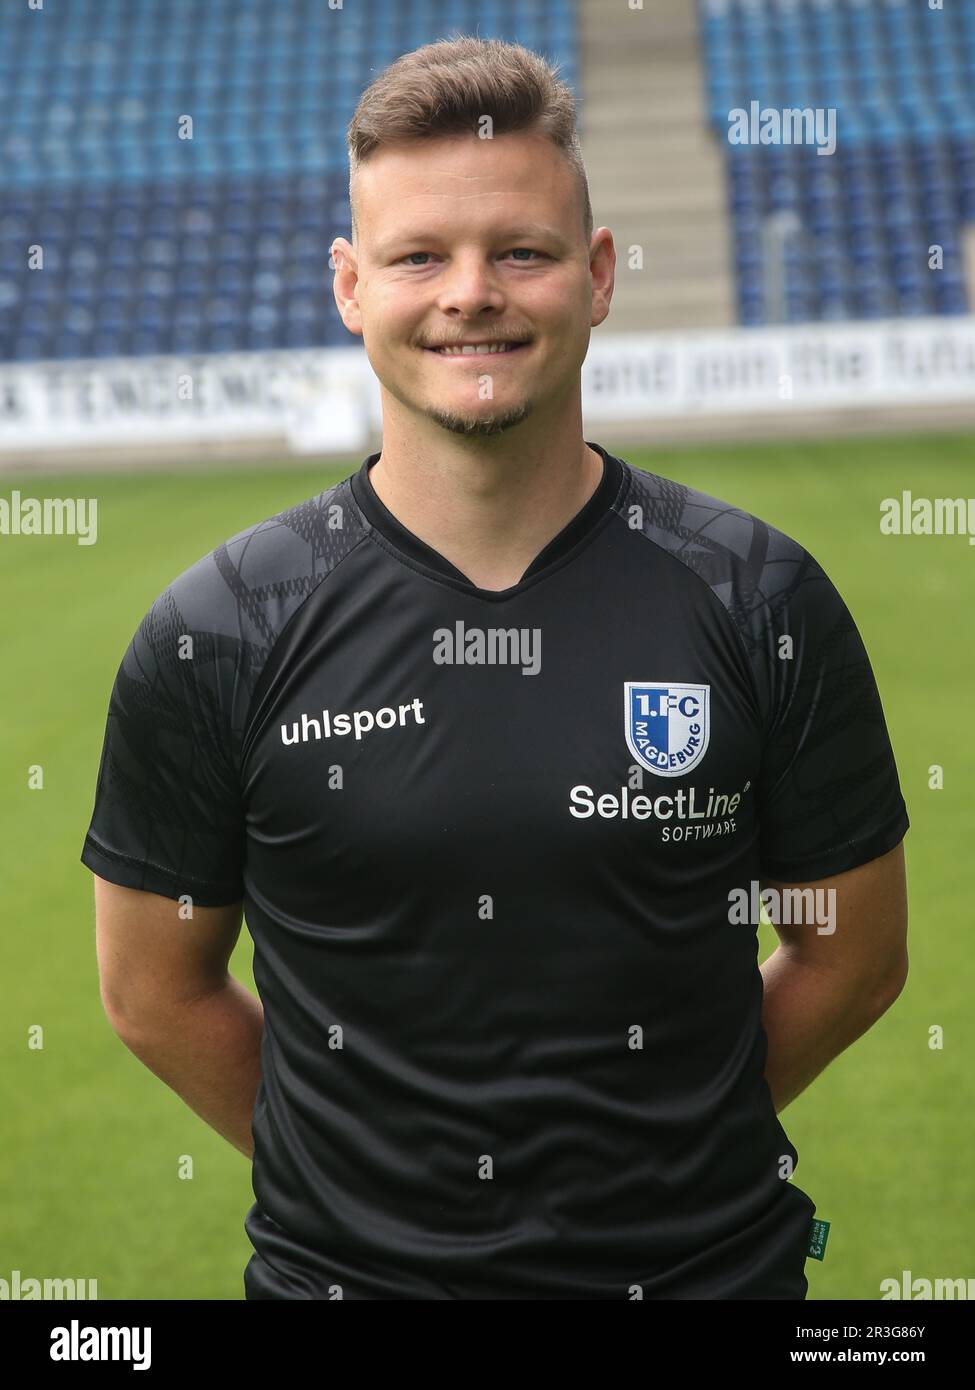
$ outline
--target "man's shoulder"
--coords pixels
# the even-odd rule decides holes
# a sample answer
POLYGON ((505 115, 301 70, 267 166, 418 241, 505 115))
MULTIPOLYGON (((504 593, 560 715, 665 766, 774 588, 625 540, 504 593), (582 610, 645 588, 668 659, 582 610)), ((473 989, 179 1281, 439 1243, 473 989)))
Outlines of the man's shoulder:
POLYGON ((345 479, 319 493, 239 530, 175 576, 146 608, 122 660, 121 677, 143 688, 146 702, 172 692, 195 691, 193 709, 217 711, 239 726, 262 672, 278 641, 307 598, 326 580, 367 534, 345 479))
POLYGON ((800 541, 744 507, 627 463, 631 483, 621 501, 622 520, 705 582, 741 627, 758 613, 768 618, 801 592, 806 596, 832 586, 819 562, 800 541))
POLYGON ((346 478, 313 496, 251 524, 227 538, 177 575, 155 602, 174 609, 191 629, 246 639, 261 645, 271 642, 301 603, 363 538, 365 531, 346 478))
POLYGON ((691 568, 710 557, 709 572, 718 573, 723 568, 733 572, 761 563, 816 562, 800 541, 759 516, 738 505, 695 488, 626 463, 631 482, 622 504, 630 514, 623 519, 691 568))

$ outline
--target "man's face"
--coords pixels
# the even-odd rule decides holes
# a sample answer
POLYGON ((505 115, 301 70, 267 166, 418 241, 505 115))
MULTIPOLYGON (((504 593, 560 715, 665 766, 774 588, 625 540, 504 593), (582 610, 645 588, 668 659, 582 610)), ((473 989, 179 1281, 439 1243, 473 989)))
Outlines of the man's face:
POLYGON ((452 432, 470 435, 498 434, 534 414, 560 412, 578 387, 592 327, 607 314, 615 259, 610 233, 602 228, 593 240, 595 262, 585 238, 578 186, 570 165, 551 142, 535 134, 517 132, 486 141, 472 135, 453 136, 380 150, 364 164, 356 181, 357 246, 336 240, 336 298, 346 326, 363 337, 369 361, 383 387, 407 411, 424 415, 452 432), (446 355, 435 348, 480 342, 477 355, 446 355), (503 342, 517 346, 489 356, 486 345, 503 342))

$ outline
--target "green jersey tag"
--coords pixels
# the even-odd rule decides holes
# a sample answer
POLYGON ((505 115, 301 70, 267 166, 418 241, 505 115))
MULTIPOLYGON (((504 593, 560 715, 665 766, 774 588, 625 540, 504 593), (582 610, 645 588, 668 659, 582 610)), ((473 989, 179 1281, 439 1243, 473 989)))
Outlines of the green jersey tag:
POLYGON ((813 1220, 810 1230, 809 1241, 807 1256, 820 1260, 824 1259, 830 1225, 829 1221, 813 1220))

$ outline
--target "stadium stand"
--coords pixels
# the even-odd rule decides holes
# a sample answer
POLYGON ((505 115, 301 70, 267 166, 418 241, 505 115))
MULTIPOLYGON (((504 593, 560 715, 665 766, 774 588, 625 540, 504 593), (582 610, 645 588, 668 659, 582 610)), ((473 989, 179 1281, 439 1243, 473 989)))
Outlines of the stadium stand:
POLYGON ((614 229, 621 265, 613 331, 967 314, 971 303, 965 261, 975 258, 975 0, 955 0, 931 24, 914 0, 697 0, 655 0, 652 26, 616 0, 418 0, 407 6, 376 2, 334 11, 315 0, 278 6, 255 0, 78 0, 36 12, 7 0, 0 63, 0 360, 16 361, 350 345, 330 295, 323 292, 323 250, 332 234, 349 226, 344 132, 359 94, 372 75, 402 52, 451 33, 471 32, 523 42, 556 61, 579 94, 582 138, 599 219, 614 229), (754 101, 765 107, 834 107, 841 138, 829 159, 807 145, 729 144, 728 111, 754 101), (939 274, 927 269, 930 246, 943 248, 939 274), (28 266, 29 248, 41 248, 44 275, 28 266), (627 259, 635 246, 644 259, 633 274, 627 259))
POLYGON ((699 0, 709 122, 718 146, 725 152, 739 321, 744 325, 969 313, 965 266, 975 209, 975 2, 959 0, 934 14, 927 4, 906 0, 699 0), (754 100, 763 108, 835 108, 838 139, 835 153, 825 158, 809 145, 728 143, 730 109, 748 109, 754 100), (929 247, 942 247, 943 269, 929 271, 929 247))
POLYGON ((376 2, 332 10, 320 0, 294 0, 288 6, 245 0, 80 0, 38 11, 3 0, 0 83, 0 360, 23 361, 350 344, 326 287, 324 258, 330 236, 349 227, 345 130, 359 95, 377 71, 405 51, 458 32, 518 41, 561 63, 562 77, 578 86, 575 0, 416 0, 408 6, 376 2), (30 246, 43 250, 43 275, 26 266, 30 246))

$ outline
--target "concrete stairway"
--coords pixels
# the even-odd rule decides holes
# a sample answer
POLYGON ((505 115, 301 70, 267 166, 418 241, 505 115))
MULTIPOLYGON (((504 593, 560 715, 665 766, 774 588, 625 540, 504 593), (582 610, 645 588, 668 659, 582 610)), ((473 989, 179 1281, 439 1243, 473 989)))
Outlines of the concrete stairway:
POLYGON ((579 0, 581 59, 580 135, 589 178, 595 225, 610 227, 617 249, 617 281, 611 313, 603 328, 607 332, 726 326, 736 322, 723 167, 720 152, 706 126, 695 0, 644 0, 644 9, 630 9, 626 0, 579 0), (643 248, 643 270, 628 269, 629 247, 643 248))

